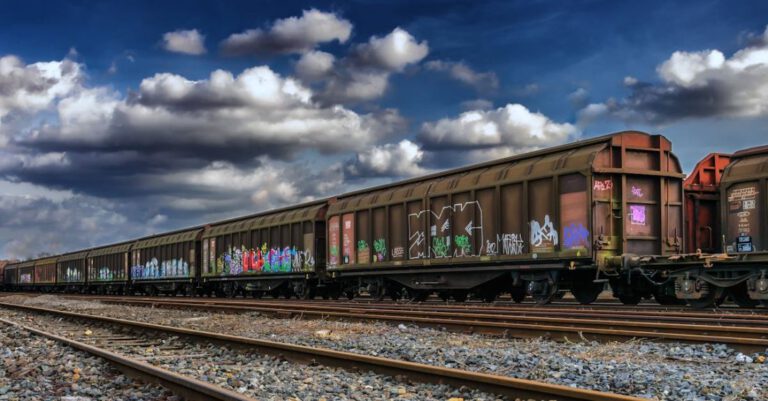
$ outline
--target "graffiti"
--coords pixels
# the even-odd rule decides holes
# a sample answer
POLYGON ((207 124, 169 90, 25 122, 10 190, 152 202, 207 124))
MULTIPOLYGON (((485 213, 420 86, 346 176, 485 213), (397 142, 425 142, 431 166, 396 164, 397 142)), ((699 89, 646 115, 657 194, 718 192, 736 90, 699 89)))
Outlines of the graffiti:
POLYGON ((24 274, 20 274, 19 277, 19 283, 24 284, 31 283, 32 281, 32 274, 30 273, 26 273, 24 274))
POLYGON ((598 191, 604 191, 611 190, 613 187, 613 183, 611 179, 606 179, 604 180, 598 180, 594 181, 593 188, 593 190, 598 191))
POLYGON ((629 216, 630 220, 630 224, 635 225, 641 225, 646 226, 646 207, 643 205, 630 205, 629 207, 630 211, 629 216))
POLYGON ((375 239, 373 244, 375 253, 374 256, 374 262, 383 262, 386 254, 386 242, 384 238, 375 239))
POLYGON ((98 273, 97 280, 102 281, 109 281, 113 280, 114 275, 113 274, 109 267, 102 267, 96 272, 98 273))
POLYGON ((432 237, 432 245, 431 249, 433 253, 435 258, 443 258, 448 257, 448 255, 450 244, 450 237, 432 237))
POLYGON ((358 240, 357 244, 357 248, 358 254, 357 261, 360 263, 369 263, 371 258, 370 253, 370 249, 367 242, 364 240, 358 240))
POLYGON ((396 247, 392 249, 391 253, 392 259, 400 259, 404 257, 404 248, 402 247, 396 247))
POLYGON ((573 223, 563 228, 563 245, 566 249, 575 248, 588 248, 590 243, 588 230, 580 223, 573 223))
POLYGON ((524 248, 524 242, 521 234, 511 233, 505 233, 497 236, 497 243, 502 243, 502 255, 519 255, 523 254, 524 248))
POLYGON ((176 277, 185 277, 189 276, 190 272, 188 263, 182 259, 173 259, 160 262, 155 257, 143 264, 137 264, 131 268, 131 277, 136 280, 145 279, 169 278, 176 277))
POLYGON ((545 215, 544 221, 543 225, 535 220, 531 220, 531 244, 536 247, 547 246, 553 246, 558 244, 558 234, 553 223, 550 219, 549 215, 545 215))
POLYGON ((470 222, 463 228, 464 232, 457 235, 465 235, 471 244, 474 238, 479 237, 480 248, 474 253, 471 248, 465 253, 466 249, 461 250, 457 249, 456 253, 465 256, 478 256, 484 248, 483 227, 474 225, 474 219, 477 215, 482 222, 482 210, 479 201, 472 201, 444 207, 437 212, 429 210, 422 210, 408 215, 409 250, 408 259, 418 259, 426 257, 424 246, 426 242, 426 234, 423 229, 424 218, 431 218, 433 222, 444 221, 440 226, 440 233, 436 224, 430 224, 430 232, 433 238, 431 247, 428 251, 433 257, 449 257, 450 236, 446 235, 451 230, 450 221, 451 215, 461 222, 461 217, 470 222), (436 243, 435 238, 440 238, 436 243))
POLYGON ((257 273, 279 273, 311 271, 315 265, 314 252, 310 249, 301 251, 294 247, 277 247, 271 248, 265 243, 260 247, 248 249, 243 245, 239 247, 231 247, 216 258, 216 273, 223 275, 237 275, 257 273))
POLYGON ((63 278, 63 281, 68 282, 78 282, 82 281, 82 270, 78 269, 75 267, 67 267, 63 278))
POLYGON ((632 195, 638 198, 642 198, 644 197, 644 193, 642 188, 641 187, 637 187, 633 185, 631 187, 631 191, 632 195))
POLYGON ((456 235, 454 239, 456 246, 455 256, 459 257, 468 256, 472 256, 472 247, 470 243, 469 237, 465 235, 456 235))
POLYGON ((498 254, 497 247, 497 243, 489 240, 486 243, 485 250, 486 248, 486 254, 489 256, 495 256, 498 254))

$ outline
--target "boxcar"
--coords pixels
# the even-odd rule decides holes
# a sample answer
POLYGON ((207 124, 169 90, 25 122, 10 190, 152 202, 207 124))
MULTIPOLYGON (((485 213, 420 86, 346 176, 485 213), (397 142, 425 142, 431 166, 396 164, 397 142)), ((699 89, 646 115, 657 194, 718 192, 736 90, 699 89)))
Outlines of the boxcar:
POLYGON ((49 257, 41 259, 35 261, 34 270, 34 276, 35 287, 37 291, 48 292, 54 291, 56 286, 56 269, 57 257, 49 257))
POLYGON ((195 288, 195 280, 199 275, 200 236, 202 232, 202 227, 195 228, 141 239, 136 242, 131 251, 131 291, 154 295, 158 293, 169 293, 187 295, 193 295, 195 288))
POLYGON ((29 291, 33 290, 34 286, 34 267, 35 261, 31 260, 29 261, 22 262, 18 264, 17 288, 23 291, 29 291))
POLYGON ((324 200, 300 205, 213 224, 204 231, 202 238, 202 272, 201 276, 204 292, 230 296, 240 293, 249 293, 256 297, 263 295, 313 297, 325 263, 325 232, 324 219, 327 206, 324 200))
POLYGON ((128 242, 104 247, 95 248, 88 253, 86 271, 87 269, 87 287, 89 292, 95 292, 101 294, 105 294, 109 293, 118 294, 123 292, 128 282, 129 276, 129 255, 133 242, 128 242))
POLYGON ((731 155, 719 153, 711 153, 698 163, 693 170, 684 181, 684 188, 686 212, 686 247, 685 252, 690 253, 700 252, 711 253, 722 251, 720 211, 720 196, 719 191, 720 181, 725 168, 729 164, 731 155))
POLYGON ((86 278, 86 269, 88 250, 65 254, 59 257, 57 261, 57 286, 59 291, 68 292, 82 292, 85 290, 86 278))
POLYGON ((17 289, 18 281, 18 263, 10 263, 6 265, 3 273, 4 287, 6 291, 13 291, 17 289))
MULTIPOLYGON (((754 301, 768 303, 768 145, 736 152, 724 173, 721 183, 722 225, 724 229, 724 241, 728 255, 735 255, 742 265, 749 266, 745 282, 749 298, 754 301)), ((731 277, 736 275, 732 272, 731 277)))
MULTIPOLYGON (((344 291, 348 297, 359 291, 367 291, 377 297, 406 295, 419 300, 436 291, 444 297, 465 298, 470 293, 490 301, 500 292, 509 292, 519 301, 528 293, 540 302, 546 302, 563 289, 570 289, 581 302, 592 302, 603 289, 603 280, 594 280, 602 273, 618 278, 624 256, 630 254, 667 254, 681 252, 683 243, 682 176, 680 166, 666 137, 638 132, 623 132, 605 136, 343 195, 330 202, 327 221, 328 272, 344 283, 344 291)), ((634 303, 652 290, 628 284, 631 280, 611 280, 615 293, 625 302, 634 303)))

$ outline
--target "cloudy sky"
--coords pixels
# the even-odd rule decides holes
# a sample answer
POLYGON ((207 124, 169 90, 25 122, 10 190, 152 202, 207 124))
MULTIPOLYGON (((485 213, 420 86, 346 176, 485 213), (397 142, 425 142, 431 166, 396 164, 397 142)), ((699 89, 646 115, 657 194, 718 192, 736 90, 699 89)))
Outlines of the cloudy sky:
POLYGON ((456 166, 496 158, 630 128, 667 135, 687 169, 710 151, 731 151, 768 142, 768 1, 635 2, 589 1, 410 2, 367 0, 347 2, 246 1, 118 2, 5 0, 0 17, 0 258, 26 258, 45 252, 58 253, 236 216, 456 166))

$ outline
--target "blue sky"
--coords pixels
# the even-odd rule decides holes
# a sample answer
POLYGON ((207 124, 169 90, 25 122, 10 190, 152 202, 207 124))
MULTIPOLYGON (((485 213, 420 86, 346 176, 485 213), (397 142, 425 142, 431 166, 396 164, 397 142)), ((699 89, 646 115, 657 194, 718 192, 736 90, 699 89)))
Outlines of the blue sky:
POLYGON ((28 257, 44 252, 62 252, 281 206, 356 188, 630 128, 667 135, 687 169, 710 151, 730 151, 767 143, 766 130, 768 71, 768 3, 755 1, 647 2, 586 1, 416 2, 378 1, 329 2, 207 1, 163 2, 7 1, 0 13, 0 219, 0 257, 28 257))

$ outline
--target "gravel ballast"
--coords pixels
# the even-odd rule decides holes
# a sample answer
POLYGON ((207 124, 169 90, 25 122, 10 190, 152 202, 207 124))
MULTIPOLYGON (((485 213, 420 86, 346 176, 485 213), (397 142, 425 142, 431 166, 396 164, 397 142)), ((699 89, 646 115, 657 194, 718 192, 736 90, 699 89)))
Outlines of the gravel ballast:
POLYGON ((62 401, 123 400, 128 401, 151 400, 180 401, 181 399, 159 386, 144 384, 127 377, 116 370, 103 360, 48 339, 33 334, 17 327, 0 323, 0 400, 18 401, 57 400, 62 401))
POLYGON ((768 364, 764 363, 765 354, 744 355, 721 344, 688 344, 641 341, 604 343, 589 342, 565 343, 539 339, 528 340, 506 339, 477 335, 461 334, 403 325, 396 326, 380 323, 355 323, 315 320, 275 319, 261 316, 257 313, 225 314, 198 311, 122 306, 64 299, 54 296, 31 297, 4 297, 6 301, 175 326, 347 351, 435 365, 490 373, 602 391, 606 391, 661 400, 707 400, 720 401, 768 399, 768 364))

